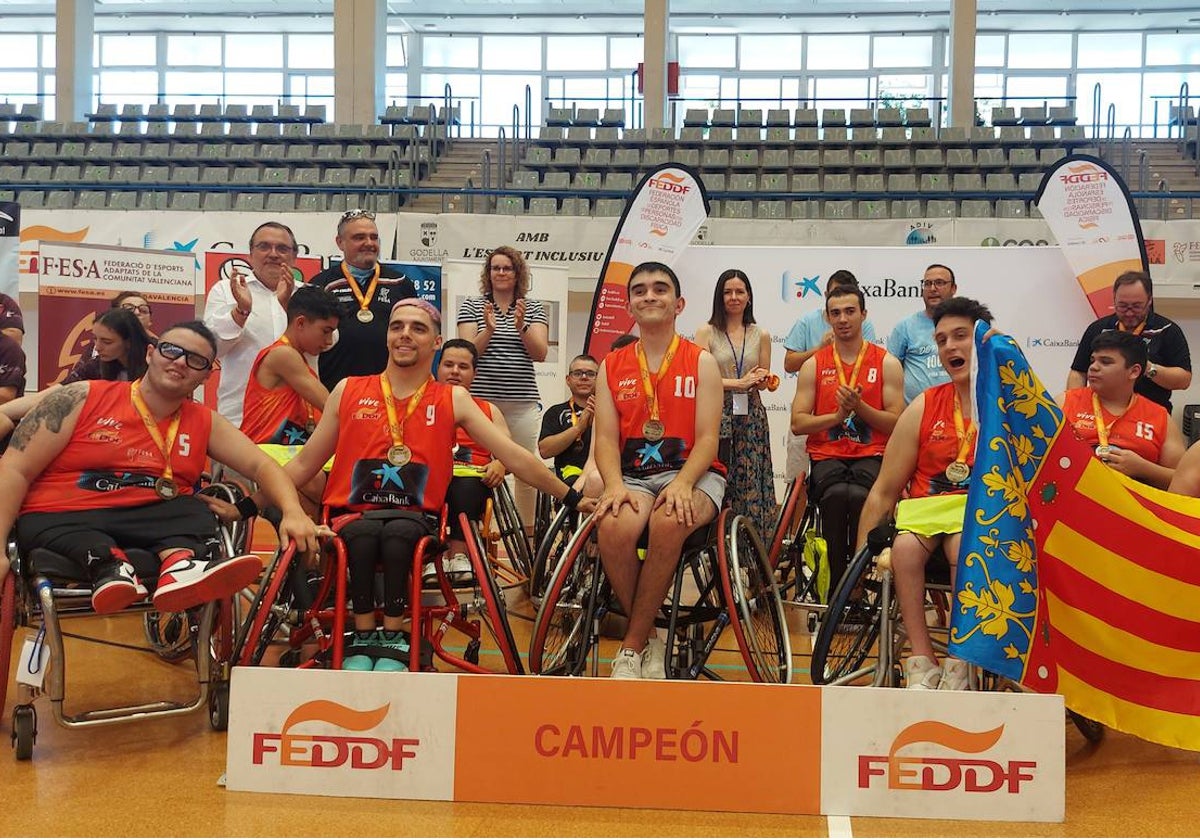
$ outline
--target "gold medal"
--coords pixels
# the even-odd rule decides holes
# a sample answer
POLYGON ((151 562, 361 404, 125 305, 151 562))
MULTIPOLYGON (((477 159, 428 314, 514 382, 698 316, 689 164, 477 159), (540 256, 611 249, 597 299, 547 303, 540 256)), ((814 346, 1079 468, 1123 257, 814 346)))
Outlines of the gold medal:
POLYGON ((1095 453, 1097 457, 1103 460, 1107 458, 1111 453, 1111 445, 1103 444, 1096 447, 1095 453))
POLYGON ((647 358, 641 340, 636 344, 636 357, 638 362, 643 391, 646 397, 649 419, 644 422, 642 429, 645 439, 653 442, 663 439, 665 432, 665 425, 659 418, 659 402, 657 392, 658 383, 669 367, 679 347, 680 336, 674 335, 670 344, 662 359, 656 374, 652 376, 649 370, 647 358))
POLYGON ((412 458, 412 452, 405 444, 393 445, 388 451, 387 456, 388 462, 395 466, 401 467, 409 463, 412 458))
POLYGON ((644 438, 650 441, 658 441, 662 439, 665 433, 665 426, 661 421, 654 419, 644 422, 642 429, 644 438))
POLYGON ((961 484, 965 482, 969 479, 971 471, 969 466, 965 463, 961 461, 954 461, 946 468, 945 473, 948 480, 952 483, 957 484, 961 484))
POLYGON ((387 452, 387 461, 396 466, 404 466, 412 460, 412 451, 404 442, 404 425, 419 404, 432 378, 428 379, 409 397, 403 417, 398 416, 395 408, 391 386, 387 376, 387 370, 380 374, 380 386, 387 415, 392 445, 387 452))
POLYGON ((366 324, 374 321, 374 316, 369 308, 378 285, 381 273, 381 263, 375 264, 372 276, 366 291, 362 291, 353 275, 348 268, 347 263, 343 260, 341 264, 341 269, 349 287, 360 307, 355 316, 359 322, 366 324))
POLYGON ((141 394, 142 379, 131 383, 130 398, 136 411, 143 422, 147 432, 162 455, 164 464, 160 477, 154 480, 154 492, 163 500, 173 499, 180 494, 180 490, 173 480, 173 469, 171 463, 171 456, 180 427, 182 409, 177 409, 169 421, 167 434, 163 436, 156 421, 141 394))
POLYGON ((159 497, 164 500, 171 500, 175 498, 179 495, 179 489, 177 485, 169 479, 164 477, 160 477, 154 481, 154 490, 159 497))
POLYGON ((361 309, 355 314, 358 321, 365 324, 370 323, 374 320, 374 316, 371 310, 367 309, 361 309))

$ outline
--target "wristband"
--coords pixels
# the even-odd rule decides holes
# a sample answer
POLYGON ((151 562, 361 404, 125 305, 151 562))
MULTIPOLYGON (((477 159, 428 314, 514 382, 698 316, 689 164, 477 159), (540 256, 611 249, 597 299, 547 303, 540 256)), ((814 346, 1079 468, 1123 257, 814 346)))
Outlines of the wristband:
POLYGON ((247 520, 255 516, 259 513, 259 507, 251 496, 247 496, 235 504, 235 507, 243 521, 247 520))
POLYGON ((577 511, 579 503, 583 500, 583 495, 573 487, 568 489, 567 493, 562 497, 561 502, 564 506, 573 511, 577 511))

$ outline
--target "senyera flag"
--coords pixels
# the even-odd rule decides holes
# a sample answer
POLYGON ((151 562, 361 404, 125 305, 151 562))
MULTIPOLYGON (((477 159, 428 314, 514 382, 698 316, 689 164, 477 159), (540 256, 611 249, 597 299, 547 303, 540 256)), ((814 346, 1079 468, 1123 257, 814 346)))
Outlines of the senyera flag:
POLYGON ((1149 271, 1143 235, 1132 197, 1122 179, 1106 162, 1089 155, 1071 155, 1060 160, 1045 174, 1035 197, 1037 207, 1052 231, 1061 249, 1097 316, 1102 317, 1112 314, 1112 283, 1121 273, 1132 270, 1149 271))
POLYGON ((634 267, 642 262, 655 261, 671 266, 688 245, 707 217, 709 206, 706 192, 698 173, 683 164, 667 163, 646 174, 633 191, 617 226, 602 268, 593 301, 583 352, 601 359, 609 352, 613 340, 633 327, 633 320, 627 308, 627 283, 634 267))
POLYGON ((1037 691, 1062 694, 1069 709, 1113 728, 1151 741, 1200 751, 1200 500, 1160 491, 1120 474, 1095 458, 1089 446, 1078 439, 1012 339, 1004 335, 983 339, 987 325, 977 326, 977 404, 993 408, 980 412, 979 445, 969 491, 955 590, 956 606, 951 626, 950 652, 1037 691))

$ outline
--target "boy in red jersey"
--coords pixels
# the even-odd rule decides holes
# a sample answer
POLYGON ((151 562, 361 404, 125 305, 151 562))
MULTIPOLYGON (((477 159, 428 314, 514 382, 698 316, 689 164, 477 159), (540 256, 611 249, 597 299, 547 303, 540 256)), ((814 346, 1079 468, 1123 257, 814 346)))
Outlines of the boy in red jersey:
POLYGON ((992 315, 986 307, 970 298, 952 297, 933 308, 934 342, 951 381, 926 389, 904 410, 892 432, 878 476, 861 511, 856 544, 865 545, 869 532, 896 511, 896 535, 890 552, 896 597, 912 651, 905 663, 906 684, 909 689, 963 689, 967 686, 968 668, 964 661, 947 656, 940 664, 935 657, 925 615, 925 567, 933 551, 940 545, 953 571, 960 545, 970 473, 974 465, 977 429, 973 421, 970 371, 976 321, 992 322, 992 315), (907 499, 896 504, 907 487, 907 499))
POLYGON ((860 510, 878 474, 884 448, 904 405, 902 363, 881 347, 865 340, 862 330, 867 315, 863 293, 859 287, 840 286, 826 296, 826 314, 833 333, 833 342, 820 348, 800 369, 792 409, 791 430, 794 435, 808 435, 807 448, 812 464, 809 485, 810 496, 820 507, 823 534, 828 547, 831 585, 839 582, 850 558, 853 536, 858 529, 860 510))
POLYGON ((605 491, 597 507, 599 549, 606 574, 630 622, 612 666, 611 677, 624 679, 665 678, 665 644, 653 634, 655 617, 667 593, 688 534, 715 518, 723 501, 726 468, 716 459, 723 392, 719 367, 711 354, 677 335, 674 322, 685 306, 676 274, 664 264, 649 261, 634 268, 628 281, 629 309, 639 327, 640 341, 608 354, 597 378, 593 446, 605 491), (649 533, 645 562, 639 564, 636 551, 639 538, 648 525, 649 533))
POLYGON ((216 338, 198 321, 170 327, 147 352, 147 373, 137 382, 79 382, 57 389, 38 403, 21 422, 0 464, 0 529, 9 534, 15 522, 17 542, 24 554, 40 546, 63 555, 85 567, 93 579, 93 608, 102 614, 122 609, 147 593, 121 549, 142 548, 155 554, 162 560, 153 601, 160 612, 177 612, 200 603, 226 597, 255 580, 262 566, 255 555, 218 559, 214 518, 192 491, 209 456, 253 479, 282 511, 281 540, 295 539, 301 551, 315 550, 315 527, 301 510, 295 490, 281 470, 230 423, 190 398, 209 375, 216 355, 216 338))
POLYGON ((1163 406, 1136 392, 1134 388, 1147 367, 1146 343, 1134 333, 1113 330, 1099 334, 1092 343, 1090 362, 1086 375, 1087 387, 1068 389, 1059 400, 1064 412, 1064 420, 1071 425, 1076 437, 1094 448, 1096 456, 1113 469, 1139 481, 1161 488, 1170 486, 1175 467, 1186 450, 1182 433, 1163 406))
POLYGON ((380 375, 347 377, 334 388, 317 428, 303 449, 284 469, 296 485, 304 485, 337 453, 322 500, 333 516, 356 511, 365 515, 341 529, 349 553, 351 594, 357 646, 390 648, 398 655, 374 657, 352 652, 343 667, 359 670, 402 670, 408 644, 401 632, 414 549, 421 538, 434 532, 452 475, 457 430, 460 426, 523 481, 559 498, 570 507, 591 508, 581 494, 562 483, 536 457, 516 444, 487 419, 465 388, 434 382, 429 374, 434 352, 442 343, 440 313, 426 301, 410 297, 394 304, 388 324, 388 365, 380 375), (378 629, 375 616, 374 582, 376 565, 383 564, 383 630, 378 629))

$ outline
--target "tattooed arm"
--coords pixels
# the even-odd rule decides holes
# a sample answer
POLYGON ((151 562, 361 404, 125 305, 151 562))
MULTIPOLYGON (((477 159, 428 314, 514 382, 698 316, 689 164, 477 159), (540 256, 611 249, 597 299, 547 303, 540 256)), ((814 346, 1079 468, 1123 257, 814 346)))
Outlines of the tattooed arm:
POLYGON ((89 382, 78 382, 55 390, 39 402, 24 418, 13 433, 8 449, 0 460, 0 536, 9 534, 29 485, 64 448, 73 433, 81 407, 88 394, 90 386, 89 382))

